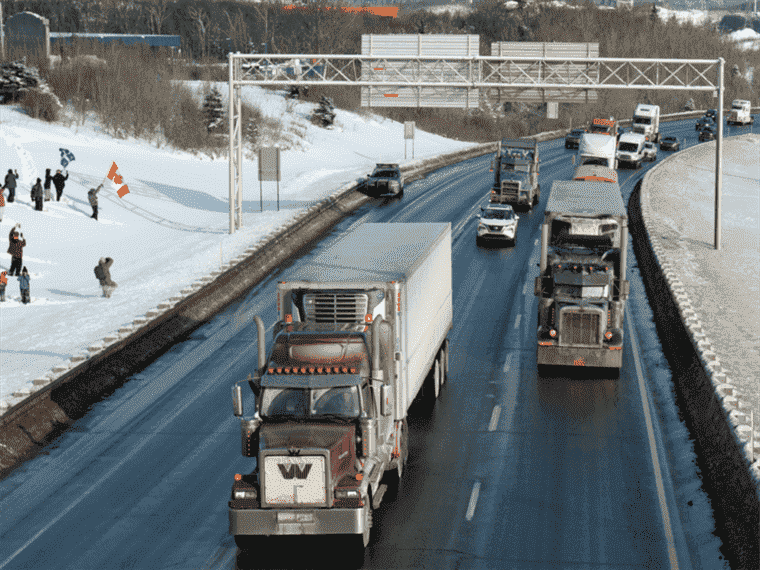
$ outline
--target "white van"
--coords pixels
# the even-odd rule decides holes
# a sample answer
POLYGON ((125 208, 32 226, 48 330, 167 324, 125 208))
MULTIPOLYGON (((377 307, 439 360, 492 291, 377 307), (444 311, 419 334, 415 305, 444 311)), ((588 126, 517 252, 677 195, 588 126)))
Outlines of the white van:
POLYGON ((622 135, 620 138, 617 151, 617 159, 619 163, 624 163, 631 164, 638 169, 641 165, 644 159, 644 146, 647 141, 646 136, 642 134, 629 132, 622 135))

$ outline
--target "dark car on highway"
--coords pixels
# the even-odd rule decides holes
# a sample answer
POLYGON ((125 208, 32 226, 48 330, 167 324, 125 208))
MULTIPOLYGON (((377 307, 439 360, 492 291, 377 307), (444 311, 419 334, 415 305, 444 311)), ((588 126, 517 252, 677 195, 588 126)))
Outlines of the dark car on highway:
POLYGON ((698 131, 708 127, 712 127, 715 125, 715 121, 711 118, 706 116, 704 116, 697 120, 695 127, 695 130, 698 131))
POLYGON ((404 192, 404 178, 397 164, 380 163, 376 165, 375 169, 367 179, 366 188, 369 194, 377 197, 384 196, 393 196, 402 197, 404 192))
POLYGON ((709 117, 713 119, 713 120, 717 120, 717 109, 709 109, 705 112, 704 117, 709 117))
POLYGON ((568 149, 578 148, 579 144, 580 138, 587 130, 583 128, 577 128, 568 133, 565 138, 565 148, 568 149))
POLYGON ((715 140, 717 135, 716 128, 708 126, 700 130, 698 137, 700 143, 701 142, 715 140))
POLYGON ((676 151, 680 150, 680 141, 676 137, 672 136, 667 136, 661 139, 660 146, 660 150, 663 151, 669 150, 672 151, 676 151))

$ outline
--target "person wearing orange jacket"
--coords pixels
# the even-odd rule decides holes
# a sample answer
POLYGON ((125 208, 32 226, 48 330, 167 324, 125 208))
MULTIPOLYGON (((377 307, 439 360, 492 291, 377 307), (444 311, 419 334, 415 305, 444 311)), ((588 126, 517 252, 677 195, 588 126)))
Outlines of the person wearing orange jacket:
POLYGON ((5 294, 7 283, 7 272, 3 270, 0 274, 0 302, 5 302, 5 294))

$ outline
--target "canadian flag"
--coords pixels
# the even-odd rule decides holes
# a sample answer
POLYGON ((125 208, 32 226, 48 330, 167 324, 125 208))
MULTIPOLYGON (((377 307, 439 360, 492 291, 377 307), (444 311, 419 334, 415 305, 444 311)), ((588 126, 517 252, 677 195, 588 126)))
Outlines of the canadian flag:
POLYGON ((123 180, 122 176, 118 172, 118 166, 114 161, 106 178, 111 180, 115 187, 119 187, 117 193, 120 198, 122 198, 129 193, 128 187, 125 183, 122 187, 123 180))

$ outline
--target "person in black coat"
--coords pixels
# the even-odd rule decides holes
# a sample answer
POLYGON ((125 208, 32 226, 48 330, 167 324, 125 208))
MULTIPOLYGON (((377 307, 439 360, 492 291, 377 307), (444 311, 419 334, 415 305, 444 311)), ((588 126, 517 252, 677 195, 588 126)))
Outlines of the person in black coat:
POLYGON ((51 201, 52 199, 51 186, 51 182, 54 177, 50 174, 51 170, 50 168, 46 169, 44 188, 44 201, 51 201))
POLYGON ((9 234, 9 247, 7 251, 11 256, 11 267, 9 271, 9 276, 19 275, 23 264, 23 249, 27 244, 20 230, 20 224, 16 224, 11 230, 9 234))
POLYGON ((31 197, 35 204, 35 210, 39 211, 43 211, 43 190, 41 178, 37 178, 35 185, 31 188, 31 197))
POLYGON ((15 199, 15 192, 17 184, 16 182, 19 177, 18 172, 11 169, 9 169, 5 177, 4 186, 6 188, 9 190, 8 202, 12 203, 15 199))
POLYGON ((90 189, 88 192, 88 198, 90 203, 94 213, 90 216, 97 221, 98 217, 98 199, 97 194, 102 188, 104 184, 100 184, 97 188, 90 189))
POLYGON ((65 178, 62 174, 59 168, 56 173, 52 178, 53 183, 56 189, 57 197, 57 201, 60 201, 61 196, 63 192, 65 184, 65 180, 67 180, 69 175, 67 171, 65 178))

